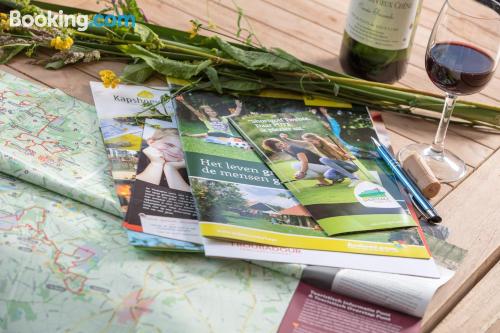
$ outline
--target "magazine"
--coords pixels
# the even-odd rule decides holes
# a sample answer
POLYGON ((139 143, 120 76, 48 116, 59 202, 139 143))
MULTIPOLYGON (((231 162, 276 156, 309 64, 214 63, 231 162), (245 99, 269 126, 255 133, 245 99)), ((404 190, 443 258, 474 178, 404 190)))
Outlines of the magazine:
MULTIPOLYGON (((308 109, 303 100, 277 99, 249 96, 242 96, 238 99, 206 92, 189 92, 176 100, 176 112, 190 180, 200 219, 200 229, 203 236, 207 237, 285 247, 293 247, 312 250, 323 250, 367 254, 421 258, 430 258, 418 228, 413 228, 347 235, 340 237, 328 237, 316 223, 309 213, 281 183, 274 174, 230 125, 229 120, 243 115, 252 110, 272 112, 292 110, 300 113, 308 109)), ((207 255, 221 255, 220 251, 212 251, 206 248, 207 255)), ((408 225, 416 225, 408 214, 408 225)), ((216 244, 207 240, 205 246, 216 244)))
MULTIPOLYGON (((127 229, 130 244, 141 247, 164 250, 187 251, 202 251, 204 247, 191 241, 199 242, 199 238, 193 236, 193 228, 184 228, 170 229, 173 223, 177 223, 177 219, 166 219, 158 218, 158 212, 154 215, 142 208, 146 186, 141 182, 136 193, 132 199, 132 190, 136 178, 137 168, 142 156, 143 164, 147 162, 148 157, 142 154, 144 124, 148 122, 163 121, 168 122, 169 127, 176 127, 173 107, 171 103, 161 101, 162 96, 165 92, 165 88, 156 89, 140 86, 120 86, 115 89, 107 89, 99 82, 90 82, 100 124, 102 135, 108 158, 111 163, 111 171, 123 216, 127 213, 131 202, 133 207, 124 225, 127 229), (141 217, 145 223, 146 231, 141 223, 141 217)), ((190 212, 188 222, 193 226, 194 206, 188 204, 190 212)), ((162 201, 169 200, 172 205, 177 197, 168 197, 162 201)), ((147 129, 145 145, 151 133, 147 129)), ((149 185, 150 189, 157 185, 149 185)))
POLYGON ((356 299, 330 291, 324 290, 300 281, 279 328, 277 333, 336 333, 369 332, 414 333, 420 332, 420 319, 367 302, 356 299))
MULTIPOLYGON (((334 136, 331 129, 327 129, 319 117, 310 111, 304 112, 285 112, 273 114, 251 114, 236 118, 234 122, 238 130, 254 148, 282 182, 305 207, 328 235, 335 235, 347 233, 415 226, 415 221, 401 203, 405 205, 400 193, 397 198, 386 188, 389 184, 393 189, 398 185, 387 176, 382 180, 383 173, 379 172, 371 173, 365 166, 343 143, 340 136, 334 136)), ((322 108, 327 116, 328 111, 322 108)))
POLYGON ((441 275, 440 279, 434 279, 396 274, 390 274, 374 272, 361 272, 357 270, 310 266, 304 269, 301 280, 281 324, 279 332, 299 332, 303 333, 369 331, 373 329, 395 332, 419 332, 419 322, 437 289, 449 280, 466 254, 465 250, 448 243, 443 239, 439 239, 427 234, 431 250, 436 259, 441 275))

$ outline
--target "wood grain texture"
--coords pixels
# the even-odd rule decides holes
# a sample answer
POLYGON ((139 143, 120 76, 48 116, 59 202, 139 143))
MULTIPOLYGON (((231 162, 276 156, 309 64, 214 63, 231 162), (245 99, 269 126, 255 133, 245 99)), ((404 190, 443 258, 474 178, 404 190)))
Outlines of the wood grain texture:
POLYGON ((475 287, 472 291, 467 294, 439 325, 434 329, 433 333, 466 332, 486 332, 491 333, 500 332, 500 298, 498 294, 494 292, 498 287, 500 272, 500 263, 497 263, 475 287))
MULTIPOLYGON (((450 242, 469 250, 468 254, 454 278, 439 290, 432 301, 423 320, 424 331, 429 332, 436 326, 436 332, 500 332, 500 323, 491 320, 500 310, 500 305, 497 300, 500 290, 497 277, 500 272, 498 264, 490 271, 500 258, 500 223, 498 191, 500 184, 500 135, 488 134, 452 125, 445 144, 468 163, 468 176, 463 182, 444 184, 438 196, 433 200, 451 233, 450 242)), ((349 1, 343 0, 235 0, 242 7, 253 30, 264 45, 280 47, 306 61, 335 70, 340 70, 338 55, 349 1)), ((190 29, 190 19, 197 19, 204 23, 213 22, 223 34, 235 35, 237 11, 232 0, 138 0, 150 22, 183 30, 190 29)), ((99 80, 98 72, 102 69, 112 69, 119 73, 125 64, 102 62, 95 64, 84 64, 58 71, 48 72, 40 67, 30 64, 28 58, 20 57, 7 66, 0 68, 62 90, 69 94, 92 104, 88 80, 99 80)), ((436 18, 444 0, 425 0, 407 74, 397 85, 438 92, 428 78, 423 63, 426 44, 436 18)), ((384 118, 396 151, 405 145, 415 142, 432 142, 437 123, 400 116, 396 114, 384 113, 384 118)), ((500 96, 500 72, 497 71, 491 84, 481 93, 466 98, 499 106, 500 96)), ((92 10, 101 8, 95 1, 81 0, 49 0, 49 2, 92 10)), ((155 85, 161 82, 157 80, 150 83, 155 85)))
MULTIPOLYGON (((468 250, 468 254, 454 276, 449 282, 439 289, 428 307, 424 320, 424 327, 427 332, 442 319, 489 270, 500 258, 500 202, 498 180, 500 176, 500 149, 438 204, 436 208, 443 218, 443 224, 449 228, 451 233, 449 239, 451 243, 468 250)), ((498 283, 495 290, 490 291, 498 296, 500 289, 498 283)))

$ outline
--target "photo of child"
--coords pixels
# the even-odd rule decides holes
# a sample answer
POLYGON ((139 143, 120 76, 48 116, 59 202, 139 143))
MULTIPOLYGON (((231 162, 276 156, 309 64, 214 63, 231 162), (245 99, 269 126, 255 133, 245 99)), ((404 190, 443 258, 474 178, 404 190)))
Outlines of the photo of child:
POLYGON ((242 104, 240 100, 234 100, 235 106, 234 108, 228 108, 229 115, 222 116, 209 105, 200 105, 198 108, 194 107, 185 100, 183 96, 177 96, 176 100, 187 108, 199 121, 203 123, 207 130, 205 133, 189 134, 185 134, 188 136, 198 138, 203 138, 204 142, 233 146, 245 149, 249 149, 250 146, 243 140, 233 134, 229 122, 229 118, 240 116, 242 109, 242 104))
POLYGON ((163 186, 167 186, 172 189, 189 192, 190 188, 188 181, 184 157, 177 128, 155 128, 146 126, 144 130, 144 136, 146 144, 142 151, 147 159, 141 159, 141 163, 139 163, 136 179, 153 184, 163 186))

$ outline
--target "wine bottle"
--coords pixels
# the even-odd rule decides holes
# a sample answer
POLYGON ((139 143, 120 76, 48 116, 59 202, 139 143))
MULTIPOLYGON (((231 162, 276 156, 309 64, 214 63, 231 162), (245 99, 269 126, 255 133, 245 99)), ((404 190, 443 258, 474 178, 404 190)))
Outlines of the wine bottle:
POLYGON ((422 3, 422 0, 351 0, 344 33, 340 55, 340 62, 345 72, 354 76, 368 80, 389 83, 397 81, 405 74, 413 40, 422 3))

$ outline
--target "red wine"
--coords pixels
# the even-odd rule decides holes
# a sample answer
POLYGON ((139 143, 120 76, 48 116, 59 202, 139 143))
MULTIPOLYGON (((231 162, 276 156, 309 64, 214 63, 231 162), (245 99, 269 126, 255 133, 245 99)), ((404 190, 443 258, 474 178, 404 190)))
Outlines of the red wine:
POLYGON ((480 91, 489 81, 493 75, 495 62, 489 55, 473 46, 465 44, 453 42, 447 43, 437 43, 426 53, 426 69, 429 76, 433 83, 441 89, 447 92, 459 95, 466 94, 472 94, 480 91))

